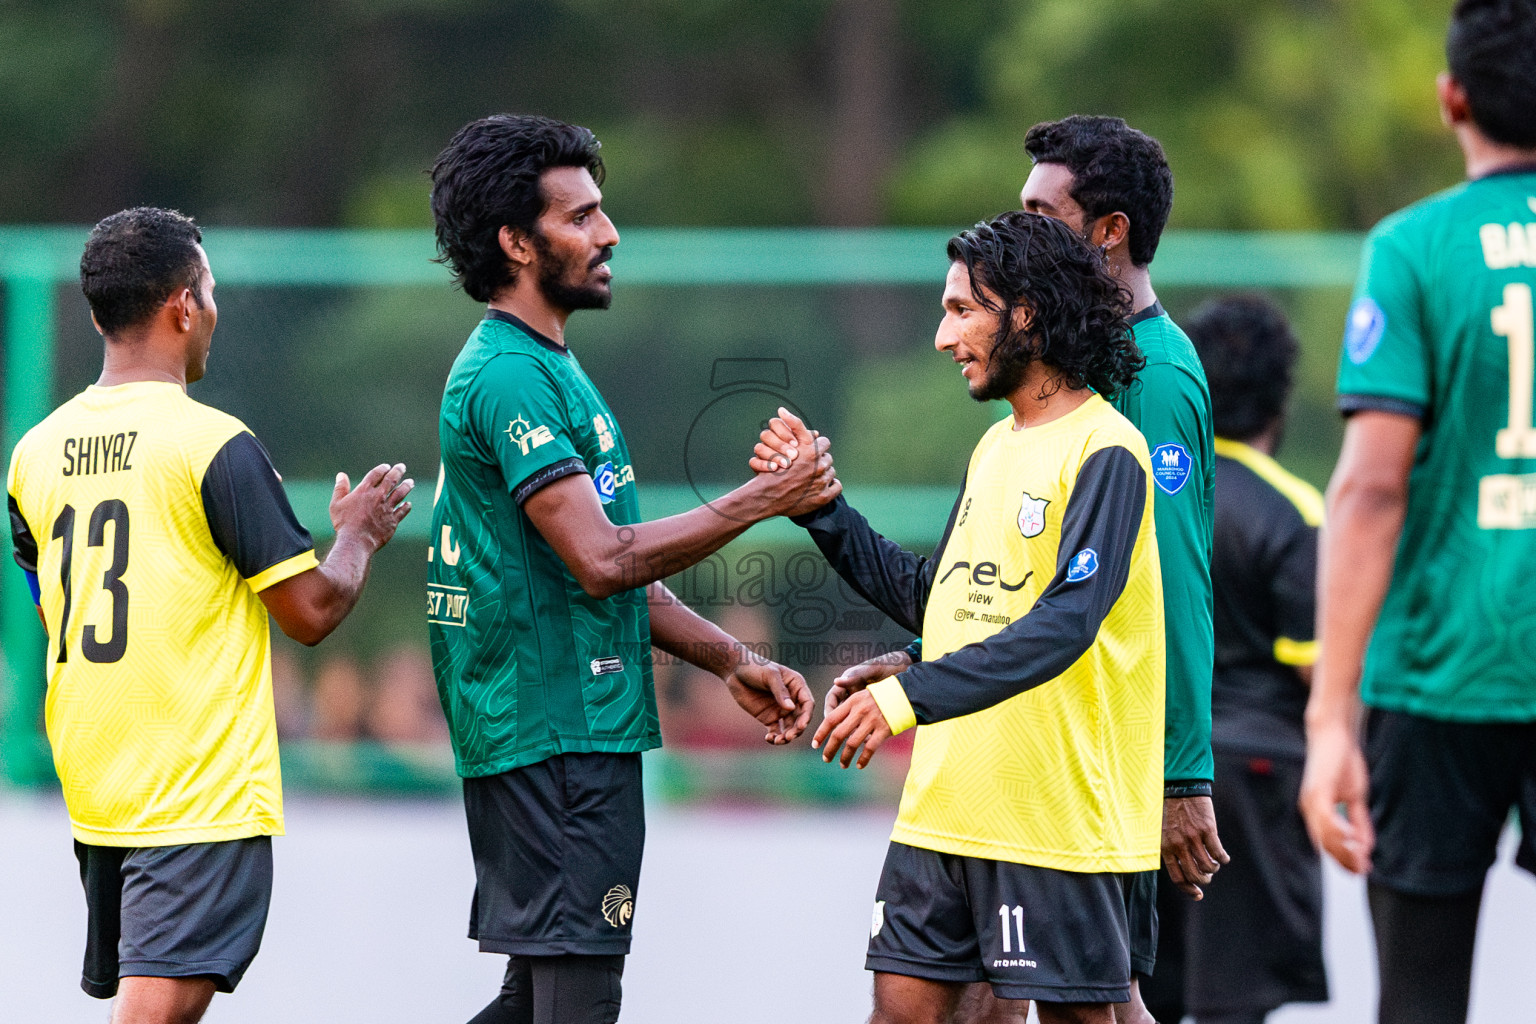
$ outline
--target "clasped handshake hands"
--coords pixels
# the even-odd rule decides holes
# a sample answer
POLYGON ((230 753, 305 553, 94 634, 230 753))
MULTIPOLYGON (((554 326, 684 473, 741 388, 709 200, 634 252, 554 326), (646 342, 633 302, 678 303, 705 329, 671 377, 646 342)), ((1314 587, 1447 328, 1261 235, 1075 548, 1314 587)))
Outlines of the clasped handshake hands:
MULTIPOLYGON (((864 768, 880 745, 893 734, 874 697, 865 688, 871 683, 896 674, 912 664, 905 652, 893 652, 845 670, 835 681, 827 695, 824 718, 813 737, 812 747, 821 749, 824 763, 838 757, 842 768, 848 768, 857 754, 857 767, 864 768)), ((800 418, 782 407, 761 434, 749 464, 764 482, 783 480, 789 498, 799 494, 787 516, 805 514, 834 500, 843 489, 833 467, 829 440, 810 430, 800 418), (805 483, 807 463, 813 463, 815 472, 809 484, 805 483)))

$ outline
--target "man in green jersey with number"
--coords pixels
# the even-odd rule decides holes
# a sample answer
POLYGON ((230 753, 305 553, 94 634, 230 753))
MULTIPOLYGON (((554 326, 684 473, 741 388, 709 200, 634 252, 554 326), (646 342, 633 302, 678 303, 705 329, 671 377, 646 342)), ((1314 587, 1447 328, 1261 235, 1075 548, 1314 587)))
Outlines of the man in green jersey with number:
POLYGON ((1319 659, 1307 714, 1308 758, 1300 802, 1314 840, 1351 871, 1369 874, 1369 898, 1378 949, 1381 1022, 1456 1022, 1466 1018, 1475 932, 1484 880, 1512 806, 1520 810, 1522 839, 1517 864, 1536 869, 1536 507, 1532 292, 1536 285, 1536 4, 1528 0, 1459 0, 1453 11, 1447 43, 1448 70, 1437 82, 1441 112, 1463 151, 1468 181, 1388 217, 1369 234, 1345 336, 1338 388, 1347 423, 1342 451, 1332 479, 1320 554, 1319 659))
POLYGON ((449 373, 439 424, 443 466, 432 522, 427 608, 434 667, 464 792, 477 883, 469 929, 482 950, 510 956, 502 990, 472 1024, 611 1024, 618 1016, 623 960, 629 949, 644 832, 639 753, 661 745, 650 661, 652 645, 717 674, 742 706, 767 726, 769 742, 788 743, 808 724, 814 702, 800 674, 761 659, 674 599, 660 580, 707 557, 761 518, 815 509, 839 492, 826 450, 797 459, 784 473, 760 476, 708 506, 655 522, 642 522, 629 450, 611 411, 565 342, 564 327, 572 310, 607 307, 611 297, 608 260, 620 237, 601 207, 602 162, 591 131, 545 118, 499 115, 471 123, 458 132, 434 165, 432 201, 440 250, 466 292, 489 307, 449 373))

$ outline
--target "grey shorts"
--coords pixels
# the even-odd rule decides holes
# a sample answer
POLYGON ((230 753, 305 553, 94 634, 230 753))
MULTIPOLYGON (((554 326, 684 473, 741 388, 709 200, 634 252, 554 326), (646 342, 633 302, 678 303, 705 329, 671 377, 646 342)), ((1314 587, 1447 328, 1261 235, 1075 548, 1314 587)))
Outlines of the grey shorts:
POLYGON ((119 977, 210 977, 219 992, 232 992, 258 952, 268 913, 272 881, 271 839, 268 835, 228 841, 161 847, 125 848, 74 844, 88 908, 87 942, 81 985, 86 994, 105 999, 116 995, 119 977))

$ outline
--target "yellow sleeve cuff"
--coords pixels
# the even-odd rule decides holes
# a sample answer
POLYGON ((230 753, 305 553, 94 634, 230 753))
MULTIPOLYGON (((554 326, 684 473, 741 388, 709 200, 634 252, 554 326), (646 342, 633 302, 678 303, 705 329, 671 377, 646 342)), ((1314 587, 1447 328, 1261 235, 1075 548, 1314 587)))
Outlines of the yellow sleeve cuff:
POLYGON ((872 684, 868 687, 869 693, 873 696, 893 735, 903 732, 917 725, 915 714, 899 682, 899 677, 892 677, 872 684))
POLYGON ((317 567, 319 562, 312 549, 269 567, 247 581, 253 591, 258 593, 278 583, 304 572, 317 567))
POLYGON ((1273 652, 1275 660, 1282 664, 1293 666, 1311 666, 1317 661, 1319 649, 1317 640, 1299 641, 1284 637, 1276 638, 1273 652))

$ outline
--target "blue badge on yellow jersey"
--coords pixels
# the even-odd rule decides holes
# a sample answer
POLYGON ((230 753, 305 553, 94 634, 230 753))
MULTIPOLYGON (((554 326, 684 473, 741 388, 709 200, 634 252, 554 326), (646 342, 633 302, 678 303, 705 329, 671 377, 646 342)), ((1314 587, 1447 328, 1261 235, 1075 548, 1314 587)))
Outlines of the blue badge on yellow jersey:
POLYGON ((1350 361, 1356 365, 1364 364, 1375 351, 1383 337, 1385 326, 1385 313, 1371 297, 1365 295, 1354 302, 1349 313, 1345 339, 1345 350, 1350 361))
POLYGON ((1172 442, 1161 444, 1152 451, 1150 460, 1154 480, 1158 487, 1170 495, 1177 494, 1187 482, 1191 474, 1191 458, 1187 449, 1182 445, 1172 442))
POLYGON ((1066 575, 1066 582, 1079 582, 1087 579, 1093 575, 1099 566, 1097 554, 1094 549, 1088 548, 1080 551, 1073 557, 1066 575))
POLYGON ((604 462, 593 473, 594 484, 601 503, 606 504, 612 502, 615 498, 617 486, 617 476, 612 462, 604 462))

